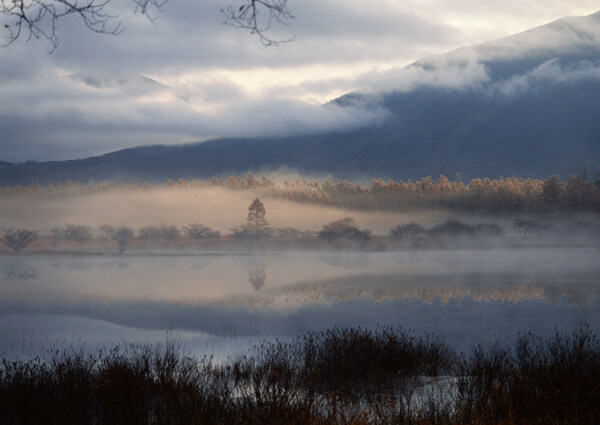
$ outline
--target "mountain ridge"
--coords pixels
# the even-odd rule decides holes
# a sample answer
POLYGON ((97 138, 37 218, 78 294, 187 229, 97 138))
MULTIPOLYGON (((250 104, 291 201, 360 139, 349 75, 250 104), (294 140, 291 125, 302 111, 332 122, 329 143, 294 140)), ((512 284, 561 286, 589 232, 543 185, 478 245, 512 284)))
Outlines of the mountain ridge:
POLYGON ((575 173, 586 167, 593 170, 600 164, 600 11, 584 17, 569 17, 507 37, 416 61, 392 76, 398 82, 395 89, 370 93, 352 92, 331 101, 335 106, 358 105, 368 108, 384 108, 387 112, 386 119, 375 125, 345 132, 340 131, 292 137, 224 138, 180 145, 152 145, 129 148, 79 160, 19 163, 0 162, 0 183, 5 184, 72 180, 155 181, 188 177, 205 178, 252 172, 270 172, 283 168, 313 175, 330 175, 337 178, 366 179, 374 178, 417 179, 426 176, 462 174, 464 178, 510 176, 545 178, 555 174, 575 173))

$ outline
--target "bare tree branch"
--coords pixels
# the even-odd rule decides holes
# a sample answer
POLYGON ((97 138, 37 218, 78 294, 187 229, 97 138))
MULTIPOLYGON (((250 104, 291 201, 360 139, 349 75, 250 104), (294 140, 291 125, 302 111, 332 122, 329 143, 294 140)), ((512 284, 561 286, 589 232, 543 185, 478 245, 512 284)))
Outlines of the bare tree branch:
MULTIPOLYGON (((86 27, 94 32, 113 35, 120 34, 124 29, 118 15, 110 12, 110 3, 114 0, 0 0, 0 15, 4 16, 4 28, 8 33, 8 40, 4 47, 23 37, 29 40, 33 38, 40 39, 47 39, 52 45, 51 53, 58 47, 59 41, 57 34, 57 22, 62 18, 69 15, 78 15, 86 27)), ((287 6, 287 0, 245 0, 241 6, 234 6, 230 5, 220 10, 225 16, 225 23, 238 28, 249 29, 251 33, 257 35, 263 45, 270 46, 291 40, 276 40, 269 37, 265 34, 274 22, 285 25, 294 18, 287 6)), ((147 16, 150 20, 154 20, 153 12, 159 11, 170 0, 131 0, 134 5, 134 13, 141 13, 147 16)))
POLYGON ((286 4, 288 0, 245 0, 241 6, 237 6, 229 5, 221 10, 226 19, 224 23, 237 28, 249 29, 252 34, 257 34, 262 44, 266 46, 272 46, 284 42, 292 41, 294 37, 283 40, 276 40, 267 36, 266 33, 274 22, 284 25, 287 25, 294 17, 286 4))
POLYGON ((154 10, 161 11, 162 7, 170 0, 132 0, 135 4, 135 8, 134 13, 139 12, 147 16, 150 20, 154 20, 153 16, 151 15, 151 11, 154 10))
MULTIPOLYGON (((44 38, 51 42, 53 51, 58 46, 57 25, 58 20, 69 15, 78 15, 86 27, 92 31, 105 34, 119 34, 124 30, 117 16, 109 12, 108 6, 112 0, 0 0, 0 13, 7 18, 4 28, 8 31, 9 35, 7 45, 12 43, 21 37, 26 37, 28 41, 32 38, 44 38)), ((155 0, 143 0, 147 2, 155 0)), ((142 0, 133 0, 137 2, 142 0)))

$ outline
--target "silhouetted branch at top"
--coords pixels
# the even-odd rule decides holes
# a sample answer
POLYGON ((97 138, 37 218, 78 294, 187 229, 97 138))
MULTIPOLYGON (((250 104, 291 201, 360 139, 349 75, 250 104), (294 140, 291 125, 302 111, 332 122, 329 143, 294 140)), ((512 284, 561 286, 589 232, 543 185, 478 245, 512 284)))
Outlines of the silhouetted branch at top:
POLYGON ((287 42, 293 40, 293 37, 285 40, 276 40, 265 35, 275 21, 276 22, 283 25, 287 25, 294 17, 288 8, 287 4, 287 0, 246 0, 239 6, 229 5, 221 10, 226 18, 225 23, 237 28, 248 29, 253 34, 257 34, 263 45, 268 46, 276 45, 282 42, 287 42))
MULTIPOLYGON (((8 45, 25 36, 28 41, 33 38, 40 39, 47 39, 52 45, 51 53, 57 48, 59 43, 57 32, 57 24, 60 19, 69 15, 77 15, 88 29, 97 33, 113 35, 119 34, 124 30, 119 15, 111 12, 110 3, 114 0, 0 0, 0 15, 3 15, 2 23, 4 28, 8 33, 8 40, 4 45, 8 45)), ((276 41, 264 34, 270 28, 273 20, 286 25, 293 17, 287 7, 287 0, 247 0, 244 4, 235 7, 231 5, 221 9, 226 19, 225 23, 239 28, 250 29, 251 33, 258 35, 263 45, 267 46, 274 45, 287 40, 276 41)), ((134 5, 134 13, 141 13, 153 20, 153 12, 158 11, 170 0, 131 0, 134 5)))
POLYGON ((58 20, 69 15, 78 15, 89 30, 100 33, 117 34, 123 31, 117 16, 110 13, 107 7, 112 0, 1 0, 0 12, 7 18, 4 22, 4 27, 9 33, 8 45, 22 37, 33 38, 45 38, 53 44, 53 50, 58 46, 57 27, 58 20))

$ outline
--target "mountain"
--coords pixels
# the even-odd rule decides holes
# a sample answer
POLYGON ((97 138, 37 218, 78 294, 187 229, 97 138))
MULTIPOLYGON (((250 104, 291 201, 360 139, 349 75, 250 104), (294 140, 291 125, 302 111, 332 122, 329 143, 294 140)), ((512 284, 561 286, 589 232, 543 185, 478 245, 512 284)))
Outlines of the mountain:
POLYGON ((122 150, 81 160, 17 164, 0 162, 0 184, 23 184, 32 181, 144 180, 161 181, 183 177, 207 178, 213 175, 242 175, 247 172, 264 173, 284 167, 304 173, 333 175, 338 178, 361 179, 375 177, 402 179, 461 174, 463 178, 509 176, 516 175, 543 178, 556 174, 575 173, 585 167, 594 170, 600 165, 600 12, 588 16, 567 18, 512 36, 475 46, 459 49, 444 55, 428 57, 399 70, 381 75, 382 89, 368 93, 350 93, 331 102, 323 108, 357 106, 370 110, 386 110, 385 116, 377 125, 346 132, 337 132, 282 138, 230 138, 177 146, 147 146, 122 150))

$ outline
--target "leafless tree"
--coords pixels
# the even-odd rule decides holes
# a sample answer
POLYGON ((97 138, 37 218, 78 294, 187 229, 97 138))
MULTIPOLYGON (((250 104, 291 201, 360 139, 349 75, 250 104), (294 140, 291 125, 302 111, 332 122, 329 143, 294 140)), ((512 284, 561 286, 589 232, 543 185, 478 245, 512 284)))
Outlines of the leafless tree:
MULTIPOLYGON (((3 25, 8 34, 7 46, 23 36, 27 39, 47 39, 52 45, 51 52, 58 47, 59 41, 57 33, 57 22, 68 15, 77 15, 87 28, 94 32, 113 35, 120 34, 124 29, 119 15, 111 11, 110 5, 114 0, 0 0, 0 15, 4 16, 3 25)), ((225 18, 225 23, 238 28, 249 29, 252 34, 256 34, 265 46, 274 45, 287 40, 276 40, 265 35, 274 21, 286 25, 293 17, 287 6, 287 0, 244 0, 241 6, 228 5, 221 10, 225 18)), ((155 12, 160 11, 169 0, 132 0, 134 7, 134 13, 142 13, 152 20, 155 12)))
POLYGON ((161 240, 169 242, 176 238, 180 237, 181 233, 177 227, 173 225, 169 225, 162 223, 158 225, 150 225, 142 227, 138 231, 140 238, 150 241, 157 241, 161 240))
POLYGON ((15 253, 19 254, 24 249, 37 239, 38 235, 37 231, 33 231, 25 229, 20 229, 11 228, 7 229, 3 229, 3 236, 0 240, 2 242, 8 247, 12 249, 15 253))
POLYGON ((212 229, 204 225, 196 223, 192 223, 192 224, 182 227, 184 234, 188 237, 194 239, 203 239, 216 238, 220 237, 220 232, 212 229))
POLYGON ((125 226, 121 226, 116 228, 114 232, 112 233, 111 238, 117 241, 118 245, 119 255, 123 253, 134 237, 134 231, 130 228, 125 226))
POLYGON ((112 238, 114 234, 117 229, 113 226, 108 224, 101 224, 96 230, 96 234, 99 239, 103 240, 107 240, 112 238))
POLYGON ((84 242, 92 239, 93 235, 93 230, 91 226, 84 225, 66 224, 62 230, 62 238, 66 240, 74 241, 79 242, 84 242))

